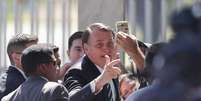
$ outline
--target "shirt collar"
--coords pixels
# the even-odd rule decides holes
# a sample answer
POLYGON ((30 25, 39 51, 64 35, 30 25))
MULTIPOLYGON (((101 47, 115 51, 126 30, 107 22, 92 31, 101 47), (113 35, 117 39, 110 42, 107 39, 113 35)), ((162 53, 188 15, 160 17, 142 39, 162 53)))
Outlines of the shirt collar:
POLYGON ((95 64, 95 65, 101 74, 103 71, 103 69, 99 66, 95 64))

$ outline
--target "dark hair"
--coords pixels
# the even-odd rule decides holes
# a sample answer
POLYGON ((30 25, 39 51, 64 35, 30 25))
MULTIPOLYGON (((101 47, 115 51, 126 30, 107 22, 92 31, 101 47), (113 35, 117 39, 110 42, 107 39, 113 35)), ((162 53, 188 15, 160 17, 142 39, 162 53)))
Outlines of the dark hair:
POLYGON ((197 87, 201 85, 201 61, 200 63, 201 57, 201 48, 200 50, 201 45, 199 42, 199 40, 195 40, 187 41, 184 39, 180 40, 177 40, 177 42, 171 43, 161 50, 160 54, 154 59, 154 66, 156 69, 157 75, 160 79, 163 84, 167 84, 171 83, 180 82, 191 87, 197 87))
POLYGON ((125 79, 129 79, 131 81, 138 81, 138 79, 131 73, 124 73, 126 74, 121 74, 119 77, 119 85, 120 87, 125 79))
POLYGON ((176 33, 175 36, 179 36, 177 35, 181 34, 183 35, 185 31, 192 32, 190 33, 197 35, 195 34, 199 34, 200 26, 199 21, 200 23, 199 18, 197 18, 193 15, 192 11, 192 7, 186 7, 182 9, 178 11, 178 10, 173 12, 170 17, 170 24, 174 32, 176 33))
POLYGON ((83 35, 82 36, 82 40, 83 44, 88 42, 89 37, 90 33, 94 31, 98 31, 111 32, 113 36, 114 39, 114 33, 112 29, 108 26, 105 25, 101 23, 94 23, 90 25, 89 24, 89 28, 88 26, 86 30, 85 30, 83 35))
POLYGON ((27 48, 23 51, 21 59, 22 67, 25 73, 28 74, 28 75, 33 73, 36 72, 37 66, 40 64, 52 62, 54 61, 52 56, 53 56, 54 53, 53 52, 52 48, 51 48, 46 44, 35 44, 37 45, 33 45, 27 48))
POLYGON ((69 51, 72 46, 73 41, 77 39, 82 39, 82 34, 85 32, 81 31, 78 31, 74 33, 69 37, 68 43, 68 47, 69 51))
POLYGON ((59 52, 59 47, 53 44, 48 43, 47 45, 53 50, 55 58, 56 58, 56 61, 59 68, 61 64, 61 59, 60 61, 58 50, 59 52))
POLYGON ((152 64, 153 64, 154 57, 156 56, 165 45, 167 45, 167 43, 163 42, 157 42, 159 43, 155 43, 150 46, 150 47, 147 51, 147 53, 145 59, 145 68, 143 74, 145 77, 145 79, 146 77, 149 83, 150 83, 155 79, 154 74, 155 70, 153 69, 155 69, 152 64))
POLYGON ((59 51, 59 47, 53 44, 47 43, 47 44, 53 51, 55 53, 59 51))
POLYGON ((11 54, 14 52, 20 52, 20 53, 27 47, 26 45, 30 43, 35 43, 33 42, 37 43, 38 41, 38 37, 34 35, 26 34, 17 34, 13 36, 9 41, 7 47, 7 53, 11 62, 12 65, 14 65, 13 60, 11 57, 11 54))

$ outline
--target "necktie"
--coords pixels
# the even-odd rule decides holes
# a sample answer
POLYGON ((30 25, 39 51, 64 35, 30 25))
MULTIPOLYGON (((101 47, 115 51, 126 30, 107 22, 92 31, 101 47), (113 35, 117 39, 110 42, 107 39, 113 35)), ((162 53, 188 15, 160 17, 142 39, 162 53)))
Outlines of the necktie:
POLYGON ((115 96, 116 98, 115 94, 115 90, 114 85, 112 79, 107 85, 108 95, 109 101, 115 101, 115 96))

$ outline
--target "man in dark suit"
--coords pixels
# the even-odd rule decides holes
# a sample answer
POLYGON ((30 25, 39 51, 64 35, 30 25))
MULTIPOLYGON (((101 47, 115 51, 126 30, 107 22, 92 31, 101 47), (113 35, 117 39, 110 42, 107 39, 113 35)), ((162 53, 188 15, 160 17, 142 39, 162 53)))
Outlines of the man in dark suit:
MULTIPOLYGON (((7 48, 7 52, 10 60, 11 66, 10 65, 4 76, 5 82, 4 84, 0 84, 3 89, 0 92, 0 99, 4 96, 13 91, 21 84, 25 81, 26 77, 21 66, 21 54, 24 49, 33 44, 36 44, 38 41, 38 37, 34 35, 26 34, 16 34, 9 40, 7 48)), ((0 78, 2 78, 1 76, 0 78)))
POLYGON ((51 47, 50 47, 46 44, 36 44, 38 45, 33 45, 27 48, 23 51, 21 61, 22 59, 22 66, 24 71, 28 76, 27 80, 20 85, 17 89, 2 98, 2 101, 67 101, 69 100, 68 93, 66 89, 63 85, 56 82, 53 82, 57 80, 57 65, 58 67, 54 53, 51 47))
POLYGON ((84 51, 86 55, 76 64, 72 66, 65 76, 64 83, 65 87, 68 89, 70 97, 71 96, 76 96, 81 99, 78 101, 120 101, 120 99, 118 87, 118 79, 114 79, 119 75, 121 71, 118 67, 113 66, 121 61, 119 59, 115 60, 113 60, 113 58, 116 53, 114 45, 114 34, 112 30, 108 27, 101 23, 95 23, 91 25, 90 25, 84 33, 82 39, 84 51), (88 90, 85 89, 88 88, 88 90))

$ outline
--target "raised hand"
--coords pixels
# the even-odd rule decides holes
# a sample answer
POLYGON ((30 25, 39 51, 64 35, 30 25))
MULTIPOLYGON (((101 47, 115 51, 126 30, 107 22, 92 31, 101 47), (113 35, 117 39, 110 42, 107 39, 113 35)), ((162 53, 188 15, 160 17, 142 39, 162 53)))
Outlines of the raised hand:
POLYGON ((145 57, 141 50, 140 49, 137 42, 137 38, 133 35, 129 35, 123 32, 118 32, 116 36, 116 41, 117 45, 124 49, 126 53, 130 56, 136 65, 136 66, 139 71, 143 71, 144 67, 144 63, 145 57))
POLYGON ((120 63, 120 59, 118 59, 111 61, 109 56, 107 55, 105 55, 106 61, 103 72, 102 72, 100 76, 96 78, 98 79, 94 80, 96 81, 96 91, 98 91, 106 84, 111 80, 114 78, 115 78, 119 77, 117 76, 120 75, 121 71, 119 68, 120 67, 115 67, 113 66, 119 63, 120 63))
POLYGON ((116 36, 116 42, 118 46, 119 46, 127 52, 127 53, 139 51, 136 49, 138 49, 137 38, 133 35, 129 35, 123 32, 118 32, 116 36))

